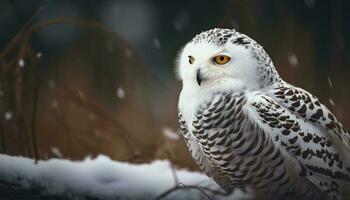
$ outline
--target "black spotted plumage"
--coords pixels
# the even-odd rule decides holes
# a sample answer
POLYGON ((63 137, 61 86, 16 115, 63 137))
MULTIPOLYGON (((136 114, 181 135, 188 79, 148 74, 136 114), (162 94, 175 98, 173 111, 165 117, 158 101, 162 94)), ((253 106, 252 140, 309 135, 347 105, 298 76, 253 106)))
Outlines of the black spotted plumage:
MULTIPOLYGON (((264 199, 283 199, 287 197, 291 199, 343 199, 346 186, 350 186, 350 137, 348 132, 330 111, 314 96, 302 89, 291 85, 282 80, 278 74, 269 56, 259 44, 247 36, 230 29, 213 29, 199 34, 191 41, 191 45, 203 43, 209 43, 220 48, 225 48, 225 45, 237 45, 248 51, 256 63, 257 85, 252 88, 248 88, 243 84, 238 88, 233 85, 232 90, 226 85, 222 90, 219 86, 214 90, 208 90, 207 98, 194 105, 192 112, 188 112, 187 101, 194 97, 191 93, 187 99, 180 99, 179 108, 179 120, 181 129, 188 147, 193 157, 199 166, 207 175, 212 177, 222 188, 229 192, 235 188, 246 187, 252 188, 264 199)), ((196 90, 200 91, 206 87, 201 85, 196 90)))
MULTIPOLYGON (((289 194, 293 194, 297 196, 302 193, 306 200, 313 197, 318 194, 310 193, 304 194, 305 188, 314 187, 312 183, 303 178, 297 181, 307 186, 304 188, 299 188, 292 185, 287 175, 288 161, 282 157, 281 150, 258 124, 250 121, 248 113, 244 110, 247 105, 247 97, 242 94, 236 93, 222 94, 218 93, 213 97, 213 101, 199 111, 195 116, 192 122, 192 126, 187 126, 184 137, 188 137, 186 133, 193 132, 192 139, 186 139, 193 156, 198 164, 206 173, 214 178, 225 190, 230 191, 238 186, 242 187, 242 184, 254 188, 267 194, 271 197, 282 196, 289 194), (193 150, 193 143, 197 143, 196 150, 193 150), (227 122, 231 122, 228 127, 224 126, 227 122), (216 113, 217 108, 223 111, 216 113)), ((273 113, 270 115, 267 108, 260 102, 255 102, 254 105, 260 108, 261 114, 266 113, 272 120, 280 116, 273 113)), ((293 136, 285 141, 289 144, 295 144, 299 136, 293 136)), ((276 112, 281 108, 278 106, 273 106, 273 101, 267 98, 263 99, 269 102, 276 112)), ((286 130, 290 132, 291 125, 286 130)), ((183 121, 180 117, 180 125, 183 121)), ((278 119, 273 122, 279 123, 278 119)), ((286 123, 293 123, 291 121, 286 123)))

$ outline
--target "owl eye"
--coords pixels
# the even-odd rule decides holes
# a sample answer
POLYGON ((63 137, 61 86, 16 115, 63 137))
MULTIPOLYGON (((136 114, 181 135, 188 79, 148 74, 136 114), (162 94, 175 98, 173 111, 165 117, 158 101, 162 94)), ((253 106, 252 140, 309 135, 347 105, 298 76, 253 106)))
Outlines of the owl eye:
POLYGON ((193 64, 195 60, 193 56, 188 56, 189 62, 191 64, 193 64))
POLYGON ((214 57, 213 60, 216 64, 221 65, 225 64, 229 62, 231 58, 228 56, 224 55, 221 55, 214 57))

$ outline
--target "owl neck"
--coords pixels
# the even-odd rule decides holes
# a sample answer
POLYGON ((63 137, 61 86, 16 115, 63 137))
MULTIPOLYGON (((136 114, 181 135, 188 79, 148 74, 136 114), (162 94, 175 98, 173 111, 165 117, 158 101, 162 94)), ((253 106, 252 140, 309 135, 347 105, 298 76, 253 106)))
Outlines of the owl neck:
POLYGON ((277 71, 272 63, 271 61, 271 65, 265 66, 267 65, 259 67, 258 72, 260 75, 260 89, 273 87, 274 86, 283 84, 284 81, 283 80, 279 75, 277 72, 277 71))

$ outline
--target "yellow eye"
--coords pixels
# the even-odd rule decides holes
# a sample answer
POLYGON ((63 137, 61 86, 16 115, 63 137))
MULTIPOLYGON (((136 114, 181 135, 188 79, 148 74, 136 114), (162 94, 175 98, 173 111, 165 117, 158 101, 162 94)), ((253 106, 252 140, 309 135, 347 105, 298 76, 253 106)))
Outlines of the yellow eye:
POLYGON ((227 63, 229 62, 231 58, 228 56, 224 55, 221 55, 214 57, 213 60, 216 64, 222 65, 227 63))

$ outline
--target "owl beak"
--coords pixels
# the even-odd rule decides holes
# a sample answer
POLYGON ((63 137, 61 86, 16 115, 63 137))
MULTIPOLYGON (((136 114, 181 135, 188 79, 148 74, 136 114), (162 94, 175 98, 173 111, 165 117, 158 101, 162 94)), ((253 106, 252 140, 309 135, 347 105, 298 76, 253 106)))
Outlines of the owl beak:
POLYGON ((200 69, 197 70, 196 79, 199 86, 200 86, 203 80, 203 77, 201 73, 200 69))

